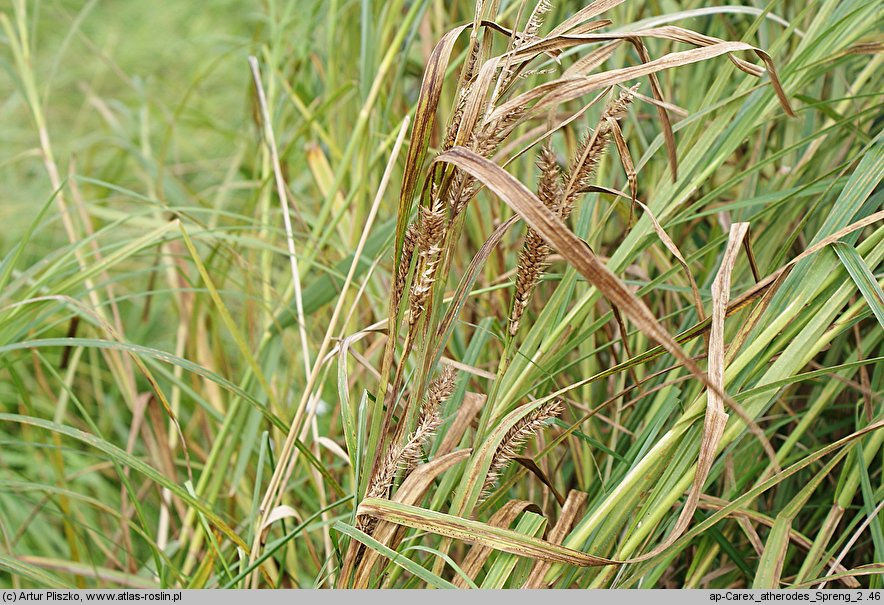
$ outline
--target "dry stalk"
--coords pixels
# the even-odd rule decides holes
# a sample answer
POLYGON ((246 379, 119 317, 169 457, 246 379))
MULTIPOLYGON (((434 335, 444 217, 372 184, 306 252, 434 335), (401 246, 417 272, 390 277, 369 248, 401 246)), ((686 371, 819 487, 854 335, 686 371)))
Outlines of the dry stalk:
POLYGON ((563 410, 561 400, 557 399, 542 405, 517 422, 506 434, 494 454, 482 490, 481 500, 487 497, 512 459, 516 457, 527 441, 542 429, 546 421, 559 415, 563 410))

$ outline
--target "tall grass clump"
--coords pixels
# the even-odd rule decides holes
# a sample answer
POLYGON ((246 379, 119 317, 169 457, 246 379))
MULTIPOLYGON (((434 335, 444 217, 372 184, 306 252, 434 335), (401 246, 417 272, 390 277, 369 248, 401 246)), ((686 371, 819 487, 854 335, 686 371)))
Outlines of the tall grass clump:
POLYGON ((870 0, 715 7, 687 0, 665 15, 634 2, 477 1, 474 8, 435 0, 346 3, 269 1, 237 24, 206 23, 216 37, 176 39, 182 52, 167 67, 194 66, 186 91, 162 89, 135 61, 118 64, 92 2, 75 15, 60 7, 44 14, 17 0, 1 18, 10 99, 1 111, 13 152, 0 157, 0 175, 10 183, 16 238, 4 236, 0 278, 0 585, 105 587, 572 588, 881 586, 884 540, 881 530, 884 300, 880 272, 884 255, 878 6, 870 0), (75 48, 92 56, 97 73, 69 71, 75 48))

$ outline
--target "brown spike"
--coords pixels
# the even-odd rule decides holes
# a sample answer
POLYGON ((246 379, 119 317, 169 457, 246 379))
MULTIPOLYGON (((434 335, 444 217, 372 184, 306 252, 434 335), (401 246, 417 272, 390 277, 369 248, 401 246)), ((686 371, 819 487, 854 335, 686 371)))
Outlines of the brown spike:
POLYGON ((560 400, 554 400, 539 407, 520 420, 508 431, 495 451, 482 491, 483 500, 490 492, 511 460, 518 455, 526 442, 543 428, 545 422, 551 418, 558 416, 563 410, 560 400))
MULTIPOLYGON (((545 269, 547 259, 551 251, 550 247, 535 230, 528 228, 523 246, 520 251, 513 305, 509 323, 509 333, 514 336, 518 331, 522 317, 535 288, 545 269)), ((561 193, 561 182, 560 173, 554 153, 550 147, 547 145, 541 148, 537 163, 541 173, 538 185, 538 198, 551 210, 556 211, 561 193)))

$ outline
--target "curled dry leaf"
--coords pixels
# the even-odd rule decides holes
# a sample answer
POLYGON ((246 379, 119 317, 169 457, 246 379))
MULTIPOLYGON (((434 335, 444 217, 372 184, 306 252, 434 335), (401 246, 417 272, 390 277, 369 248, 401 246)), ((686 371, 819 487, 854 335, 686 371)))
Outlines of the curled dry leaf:
MULTIPOLYGON (((644 332, 659 343, 679 360, 710 389, 718 389, 659 323, 645 304, 628 289, 624 283, 603 264, 584 241, 579 238, 531 192, 521 183, 495 164, 465 148, 456 148, 440 155, 435 161, 452 163, 475 176, 504 201, 536 231, 542 235, 568 262, 614 304, 644 332)), ((719 396, 726 397, 723 393, 719 392, 719 396)))
POLYGON ((349 465, 350 463, 350 458, 341 446, 333 440, 324 436, 319 436, 316 440, 319 444, 340 458, 349 465))
POLYGON ((295 520, 299 524, 303 522, 301 515, 292 507, 288 505, 278 505, 272 509, 266 517, 266 519, 260 527, 260 539, 263 544, 271 526, 276 522, 284 519, 291 518, 295 520))

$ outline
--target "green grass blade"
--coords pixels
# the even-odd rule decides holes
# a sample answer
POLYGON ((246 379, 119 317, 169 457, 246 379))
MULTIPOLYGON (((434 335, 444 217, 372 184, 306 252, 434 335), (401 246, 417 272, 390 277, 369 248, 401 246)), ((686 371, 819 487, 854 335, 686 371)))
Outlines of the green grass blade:
POLYGON ((833 247, 838 256, 877 319, 881 327, 884 328, 884 292, 868 266, 853 246, 840 242, 836 242, 833 247))

